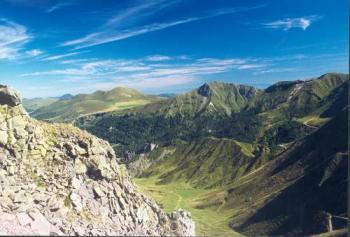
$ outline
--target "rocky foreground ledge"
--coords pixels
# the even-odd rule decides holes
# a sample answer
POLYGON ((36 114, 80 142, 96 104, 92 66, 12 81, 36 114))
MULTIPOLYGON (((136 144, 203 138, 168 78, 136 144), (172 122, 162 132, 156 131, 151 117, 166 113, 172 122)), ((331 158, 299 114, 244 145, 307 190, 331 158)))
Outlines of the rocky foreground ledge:
POLYGON ((182 210, 167 214, 152 200, 139 193, 134 186, 125 168, 116 162, 114 151, 108 143, 70 125, 62 124, 51 124, 37 121, 29 117, 21 105, 21 100, 17 93, 5 86, 0 86, 0 235, 150 235, 157 236, 162 235, 195 236, 195 226, 190 214, 182 210))

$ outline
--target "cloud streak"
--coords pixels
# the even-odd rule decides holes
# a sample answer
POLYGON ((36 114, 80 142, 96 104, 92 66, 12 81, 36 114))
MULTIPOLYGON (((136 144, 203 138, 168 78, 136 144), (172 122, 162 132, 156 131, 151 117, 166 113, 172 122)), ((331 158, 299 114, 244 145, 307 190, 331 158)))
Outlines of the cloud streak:
POLYGON ((63 54, 59 55, 55 55, 42 58, 40 61, 52 61, 68 57, 74 56, 83 53, 81 52, 73 52, 71 53, 63 54))
POLYGON ((76 4, 77 0, 68 0, 70 1, 61 0, 59 3, 55 4, 48 8, 47 8, 45 12, 47 13, 51 13, 62 9, 63 8, 71 6, 76 4))
POLYGON ((158 31, 172 27, 192 22, 234 13, 257 9, 264 6, 256 6, 254 7, 242 7, 238 8, 218 9, 208 12, 199 16, 185 18, 167 22, 155 23, 140 26, 132 27, 128 29, 120 30, 112 30, 115 22, 121 23, 120 22, 124 17, 120 16, 116 19, 110 19, 102 30, 89 34, 81 38, 64 42, 61 46, 72 46, 76 49, 79 49, 99 45, 121 40, 140 35, 156 31, 158 31))
POLYGON ((263 68, 267 64, 260 64, 256 61, 248 59, 223 59, 209 58, 193 59, 183 56, 152 55, 144 58, 128 60, 122 59, 104 60, 86 61, 80 60, 76 66, 57 70, 43 71, 33 72, 20 75, 20 77, 64 77, 64 81, 74 82, 87 80, 94 83, 103 81, 104 83, 111 82, 118 84, 123 83, 127 86, 140 88, 142 86, 149 86, 164 87, 189 83, 199 79, 203 76, 208 75, 213 75, 228 72, 234 70, 254 70, 258 68, 263 68), (152 61, 150 58, 157 59, 152 61))
POLYGON ((287 31, 293 28, 299 28, 305 31, 313 22, 321 18, 319 17, 321 16, 314 15, 312 16, 308 16, 296 18, 286 18, 262 24, 265 27, 263 28, 280 29, 287 31))

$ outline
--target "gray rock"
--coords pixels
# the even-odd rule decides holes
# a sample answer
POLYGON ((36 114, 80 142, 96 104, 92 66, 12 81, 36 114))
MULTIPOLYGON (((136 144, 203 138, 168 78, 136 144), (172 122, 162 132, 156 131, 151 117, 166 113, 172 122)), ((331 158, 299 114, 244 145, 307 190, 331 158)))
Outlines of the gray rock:
POLYGON ((77 211, 81 211, 83 208, 83 206, 81 198, 79 195, 73 192, 70 196, 70 198, 72 202, 73 205, 77 211))
POLYGON ((3 85, 0 85, 0 104, 4 105, 8 105, 12 107, 16 106, 21 104, 21 99, 18 93, 16 92, 12 89, 7 86, 3 85))
POLYGON ((18 222, 19 220, 20 225, 24 226, 32 222, 34 220, 32 219, 28 216, 28 214, 21 212, 23 213, 19 213, 16 215, 18 222))

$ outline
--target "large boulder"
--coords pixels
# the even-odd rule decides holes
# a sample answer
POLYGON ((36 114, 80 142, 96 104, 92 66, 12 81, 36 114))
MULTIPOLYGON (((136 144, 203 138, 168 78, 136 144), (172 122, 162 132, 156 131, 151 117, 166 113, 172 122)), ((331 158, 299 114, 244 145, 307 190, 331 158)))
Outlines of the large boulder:
POLYGON ((10 107, 16 106, 21 104, 21 99, 19 95, 19 94, 9 87, 4 85, 0 85, 0 104, 3 105, 7 105, 12 106, 10 107))

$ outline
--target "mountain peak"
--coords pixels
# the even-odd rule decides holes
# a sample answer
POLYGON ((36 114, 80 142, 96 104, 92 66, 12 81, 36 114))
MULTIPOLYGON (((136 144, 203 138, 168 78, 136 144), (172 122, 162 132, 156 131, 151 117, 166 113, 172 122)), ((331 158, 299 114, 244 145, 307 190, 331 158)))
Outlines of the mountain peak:
POLYGON ((21 99, 18 93, 9 87, 5 85, 0 85, 0 104, 3 105, 8 105, 12 107, 19 105, 22 103, 21 99))
POLYGON ((60 100, 63 100, 70 99, 74 96, 71 94, 65 94, 57 98, 60 100))
POLYGON ((198 94, 199 94, 205 97, 209 97, 211 94, 211 92, 210 85, 206 83, 204 84, 200 87, 198 89, 198 94))
POLYGON ((295 85, 298 84, 304 83, 306 81, 300 80, 296 80, 294 81, 280 81, 276 83, 265 89, 265 92, 269 93, 272 92, 279 91, 283 91, 289 89, 295 85))

